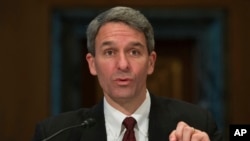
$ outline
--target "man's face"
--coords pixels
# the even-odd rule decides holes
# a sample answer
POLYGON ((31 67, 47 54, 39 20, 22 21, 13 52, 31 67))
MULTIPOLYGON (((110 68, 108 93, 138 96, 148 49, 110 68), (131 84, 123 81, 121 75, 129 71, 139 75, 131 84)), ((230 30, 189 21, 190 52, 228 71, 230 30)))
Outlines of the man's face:
POLYGON ((123 23, 119 22, 110 22, 103 25, 100 29, 96 37, 95 44, 95 56, 92 56, 89 52, 86 57, 88 62, 90 71, 92 75, 97 75, 100 84, 103 90, 105 97, 114 101, 121 100, 127 100, 136 99, 139 97, 145 97, 146 89, 146 83, 147 75, 153 73, 156 56, 155 52, 148 54, 145 37, 143 33, 136 30, 123 23))

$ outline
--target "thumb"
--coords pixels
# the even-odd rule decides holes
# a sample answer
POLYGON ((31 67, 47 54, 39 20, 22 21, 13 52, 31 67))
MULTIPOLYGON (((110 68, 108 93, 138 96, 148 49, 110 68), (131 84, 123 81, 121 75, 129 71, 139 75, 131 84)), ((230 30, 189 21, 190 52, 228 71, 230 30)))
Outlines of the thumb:
POLYGON ((169 141, 177 141, 177 138, 175 132, 176 134, 176 130, 173 130, 169 136, 169 141))

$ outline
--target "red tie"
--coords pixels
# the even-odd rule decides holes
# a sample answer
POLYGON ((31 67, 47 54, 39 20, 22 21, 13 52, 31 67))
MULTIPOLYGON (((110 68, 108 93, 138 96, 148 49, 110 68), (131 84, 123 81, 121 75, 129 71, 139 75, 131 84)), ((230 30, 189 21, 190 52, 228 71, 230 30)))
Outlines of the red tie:
POLYGON ((124 119, 123 124, 126 128, 127 129, 124 135, 123 140, 124 141, 136 141, 135 136, 134 129, 135 123, 136 125, 136 120, 132 117, 128 117, 124 119))

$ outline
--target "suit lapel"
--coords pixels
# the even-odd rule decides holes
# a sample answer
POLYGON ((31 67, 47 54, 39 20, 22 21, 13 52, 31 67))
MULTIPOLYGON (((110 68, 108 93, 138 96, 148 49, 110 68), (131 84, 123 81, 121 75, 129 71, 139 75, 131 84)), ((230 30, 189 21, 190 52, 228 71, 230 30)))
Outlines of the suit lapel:
POLYGON ((149 141, 168 141, 169 137, 169 135, 175 127, 176 125, 168 109, 169 109, 168 103, 164 103, 160 101, 162 100, 152 95, 150 95, 151 97, 151 105, 149 117, 149 132, 148 130, 149 137, 149 141))

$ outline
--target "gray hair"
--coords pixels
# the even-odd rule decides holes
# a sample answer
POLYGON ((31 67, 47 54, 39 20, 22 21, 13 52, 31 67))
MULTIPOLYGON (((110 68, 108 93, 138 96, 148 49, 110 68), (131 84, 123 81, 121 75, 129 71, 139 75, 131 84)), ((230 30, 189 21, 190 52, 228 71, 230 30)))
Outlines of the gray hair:
POLYGON ((93 55, 95 55, 95 40, 99 30, 102 25, 109 22, 122 22, 139 31, 144 33, 148 50, 148 53, 151 53, 154 49, 155 43, 154 38, 154 34, 153 29, 151 25, 147 19, 143 14, 136 10, 128 7, 114 7, 100 14, 95 18, 91 21, 87 29, 87 47, 89 52, 93 55))

